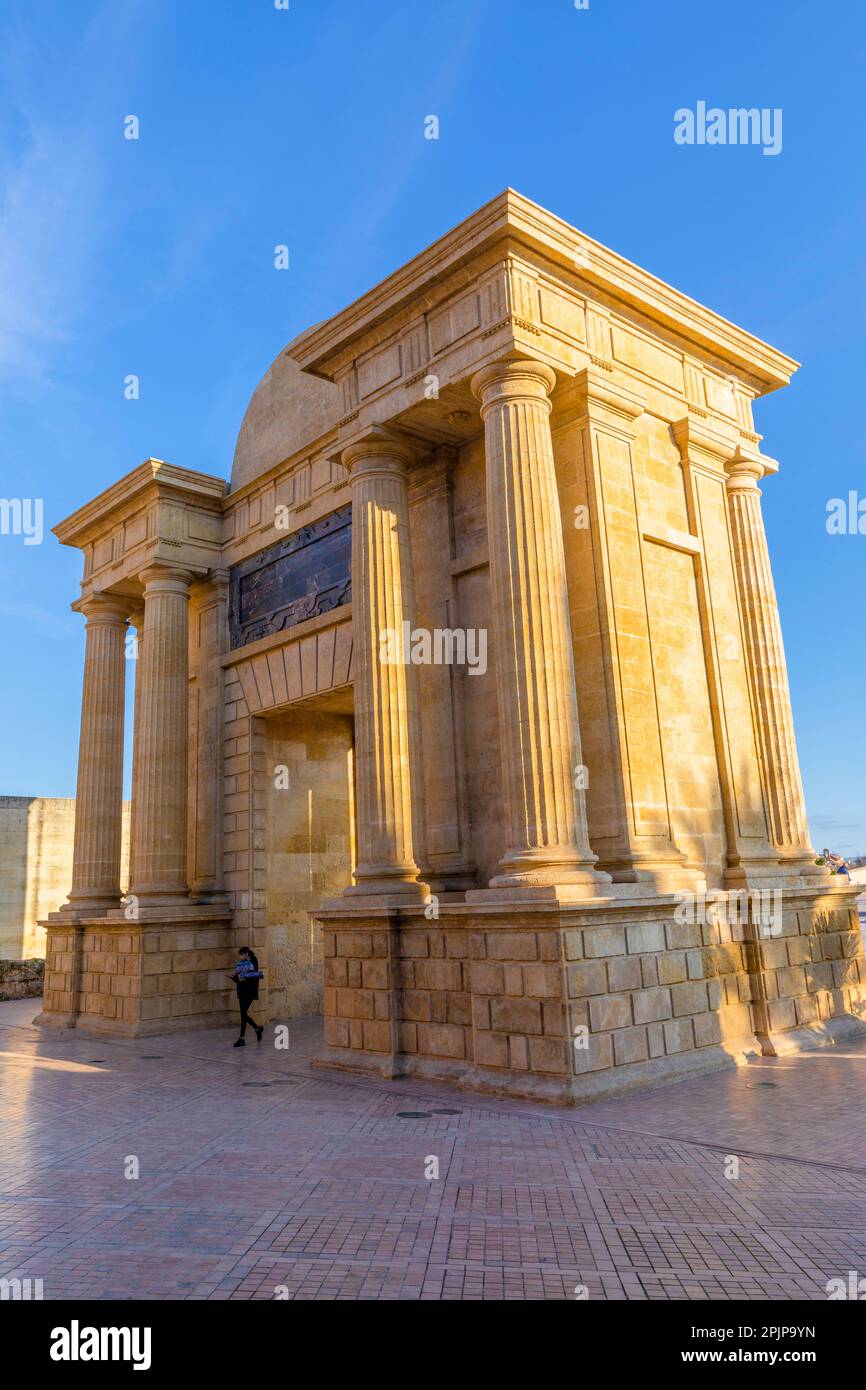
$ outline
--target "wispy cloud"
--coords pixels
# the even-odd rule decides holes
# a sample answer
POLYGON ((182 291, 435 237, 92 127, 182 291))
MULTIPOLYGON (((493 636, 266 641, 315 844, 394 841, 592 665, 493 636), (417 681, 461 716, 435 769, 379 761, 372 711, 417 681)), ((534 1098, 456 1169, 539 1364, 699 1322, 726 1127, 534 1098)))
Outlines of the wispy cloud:
POLYGON ((0 362, 0 379, 19 386, 44 381, 59 349, 71 342, 83 308, 89 275, 111 223, 108 189, 111 137, 116 133, 119 148, 124 99, 135 58, 135 26, 140 22, 141 0, 126 4, 106 3, 98 7, 76 40, 52 51, 53 34, 46 20, 35 40, 32 22, 26 28, 7 18, 0 36, 4 123, 20 135, 14 147, 0 152, 0 362))
POLYGON ((80 625, 75 622, 71 616, 64 617, 56 612, 31 604, 12 602, 0 598, 0 617, 23 621, 55 634, 68 634, 77 630, 80 625))
POLYGON ((819 851, 823 847, 828 847, 837 852, 852 854, 866 853, 866 825, 862 815, 854 812, 840 813, 819 813, 809 816, 809 823, 813 836, 813 842, 819 851))

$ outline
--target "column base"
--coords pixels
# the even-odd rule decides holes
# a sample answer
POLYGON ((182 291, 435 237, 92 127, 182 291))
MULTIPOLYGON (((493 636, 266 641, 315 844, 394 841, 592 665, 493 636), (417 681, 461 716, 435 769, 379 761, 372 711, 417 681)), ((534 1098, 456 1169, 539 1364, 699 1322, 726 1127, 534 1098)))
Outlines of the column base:
POLYGON ((741 857, 724 870, 724 883, 726 888, 785 889, 812 888, 822 888, 830 885, 834 876, 825 867, 815 864, 814 857, 801 855, 780 858, 777 853, 753 858, 741 857))
POLYGON ((362 874, 359 879, 356 870, 356 882, 344 889, 343 896, 349 898, 355 898, 370 902, 374 900, 385 899, 409 903, 422 902, 431 895, 431 890, 428 883, 417 878, 417 868, 412 878, 402 871, 397 871, 392 875, 386 872, 379 874, 362 874))
POLYGON ((834 875, 830 869, 815 862, 817 857, 811 850, 806 853, 799 852, 792 855, 783 855, 779 857, 779 868, 789 881, 796 879, 803 885, 823 887, 832 882, 834 878, 838 878, 843 882, 848 882, 844 876, 834 875))
POLYGON ((613 885, 605 875, 600 880, 593 876, 585 882, 569 883, 547 883, 529 884, 524 881, 514 883, 499 877, 492 879, 488 887, 470 890, 465 895, 465 903, 470 904, 511 904, 518 906, 535 904, 556 906, 560 904, 600 902, 611 899, 613 885))
POLYGON ((64 904, 54 913, 49 914, 47 920, 53 922, 76 922, 102 916, 113 910, 120 908, 121 898, 119 894, 117 896, 100 899, 92 899, 77 901, 70 901, 64 904))
POLYGON ((685 855, 670 842, 656 842, 649 847, 638 850, 627 843, 617 854, 600 854, 599 866, 611 876, 614 883, 641 883, 647 891, 659 895, 681 892, 700 892, 706 890, 706 876, 703 870, 689 864, 685 855))

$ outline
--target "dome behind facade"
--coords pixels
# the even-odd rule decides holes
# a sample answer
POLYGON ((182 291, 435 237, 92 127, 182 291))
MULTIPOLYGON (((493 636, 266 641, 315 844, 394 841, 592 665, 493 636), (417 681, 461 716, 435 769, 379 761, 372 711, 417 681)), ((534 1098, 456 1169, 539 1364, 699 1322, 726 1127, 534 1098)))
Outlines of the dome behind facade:
POLYGON ((314 442, 335 425, 340 416, 340 390, 334 384, 304 372, 283 350, 275 359, 255 390, 247 408, 237 439, 233 461, 230 490, 235 492, 308 444, 314 442))

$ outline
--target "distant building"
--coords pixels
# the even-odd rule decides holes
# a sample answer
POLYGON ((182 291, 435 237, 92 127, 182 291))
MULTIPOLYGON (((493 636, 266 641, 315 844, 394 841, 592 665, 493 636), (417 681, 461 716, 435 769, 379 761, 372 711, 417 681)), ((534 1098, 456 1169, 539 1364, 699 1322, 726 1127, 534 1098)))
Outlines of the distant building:
MULTIPOLYGON (((46 929, 39 924, 65 900, 72 878, 75 799, 0 796, 0 959, 19 960, 43 957, 45 953, 46 929)), ((121 871, 122 882, 126 882, 129 806, 125 805, 121 871)))

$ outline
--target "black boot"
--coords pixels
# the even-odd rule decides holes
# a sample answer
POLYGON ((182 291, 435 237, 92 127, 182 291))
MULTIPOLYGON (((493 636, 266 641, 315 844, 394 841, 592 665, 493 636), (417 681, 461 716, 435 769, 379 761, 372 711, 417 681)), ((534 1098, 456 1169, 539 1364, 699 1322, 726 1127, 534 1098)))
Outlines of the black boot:
POLYGON ((234 1047, 238 1047, 245 1046, 245 1039, 241 1037, 237 1039, 233 1045, 234 1047))
POLYGON ((262 1041, 264 1030, 264 1026, 260 1026, 255 1029, 257 1036, 257 1041, 260 1042, 262 1041))

